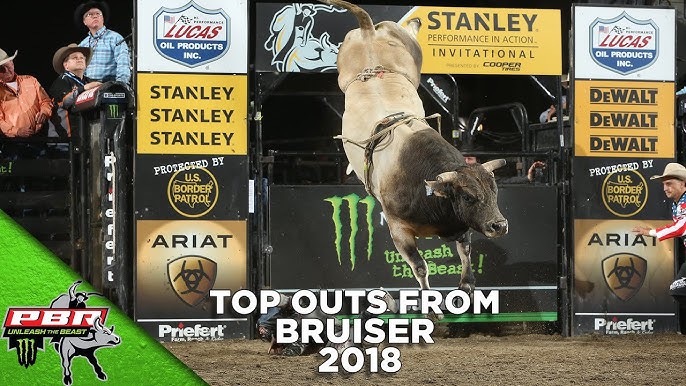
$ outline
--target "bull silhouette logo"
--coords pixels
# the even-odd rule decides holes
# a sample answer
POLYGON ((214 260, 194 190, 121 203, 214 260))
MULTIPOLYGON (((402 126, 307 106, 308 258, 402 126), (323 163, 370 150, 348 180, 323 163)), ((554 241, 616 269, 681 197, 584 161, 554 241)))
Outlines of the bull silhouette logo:
POLYGON ((213 287, 216 279, 217 269, 217 264, 212 260, 205 257, 189 255, 178 258, 168 263, 167 268, 169 281, 179 299, 191 307, 195 307, 208 297, 209 292, 213 287))
POLYGON ((602 262, 603 276, 608 287, 614 295, 623 301, 627 301, 634 297, 640 290, 644 282, 647 272, 647 261, 641 257, 637 255, 629 253, 618 253, 607 257, 602 262))
POLYGON ((93 296, 103 296, 94 292, 78 292, 77 288, 81 281, 76 281, 70 287, 68 291, 53 299, 49 307, 9 307, 4 323, 3 336, 9 340, 8 350, 16 349, 19 365, 26 367, 35 364, 38 350, 44 351, 44 340, 49 337, 59 357, 63 372, 63 384, 68 386, 73 383, 71 368, 73 357, 82 356, 87 359, 99 379, 104 381, 108 378, 95 356, 95 350, 104 347, 112 347, 120 344, 121 338, 114 334, 114 326, 107 328, 102 325, 109 311, 108 307, 87 307, 85 302, 93 296))
POLYGON ((340 45, 331 42, 329 32, 324 32, 318 38, 312 33, 315 26, 315 15, 319 12, 346 12, 331 5, 315 4, 303 4, 295 3, 285 6, 274 15, 270 24, 270 35, 264 44, 264 49, 270 52, 272 56, 271 64, 276 66, 277 71, 282 72, 319 71, 336 70, 336 61, 340 45))

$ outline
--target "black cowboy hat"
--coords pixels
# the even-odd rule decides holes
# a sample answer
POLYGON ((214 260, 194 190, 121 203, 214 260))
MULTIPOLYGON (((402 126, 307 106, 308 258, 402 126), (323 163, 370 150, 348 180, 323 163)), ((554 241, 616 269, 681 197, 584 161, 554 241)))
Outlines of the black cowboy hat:
POLYGON ((110 12, 109 11, 109 6, 103 1, 88 1, 79 5, 76 9, 74 13, 74 22, 77 27, 80 27, 84 26, 83 21, 84 14, 93 8, 97 8, 102 12, 103 16, 103 20, 105 24, 107 24, 110 12))

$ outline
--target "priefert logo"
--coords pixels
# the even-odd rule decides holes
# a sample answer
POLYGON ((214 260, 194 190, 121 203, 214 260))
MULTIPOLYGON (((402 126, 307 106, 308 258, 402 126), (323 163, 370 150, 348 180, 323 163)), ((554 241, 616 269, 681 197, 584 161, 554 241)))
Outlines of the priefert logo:
POLYGON ((159 325, 158 336, 160 338, 170 337, 171 341, 211 340, 218 340, 223 339, 224 333, 225 325, 218 325, 214 327, 206 327, 196 323, 193 327, 184 327, 183 323, 179 323, 178 327, 173 327, 170 325, 159 325))
POLYGON ((606 334, 640 334, 653 333, 655 319, 649 319, 640 321, 629 318, 625 320, 620 320, 616 317, 613 317, 610 321, 603 318, 595 318, 595 330, 599 331, 604 328, 606 334))

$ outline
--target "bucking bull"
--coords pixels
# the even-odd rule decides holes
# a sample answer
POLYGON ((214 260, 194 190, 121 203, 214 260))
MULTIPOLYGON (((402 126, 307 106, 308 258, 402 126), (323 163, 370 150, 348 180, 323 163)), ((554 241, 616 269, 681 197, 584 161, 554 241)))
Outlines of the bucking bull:
POLYGON ((412 270, 422 290, 430 288, 426 263, 417 250, 416 237, 438 236, 449 241, 457 241, 457 249, 463 267, 459 288, 471 294, 475 286, 475 280, 471 266, 468 232, 470 228, 490 237, 500 237, 508 232, 508 223, 499 210, 497 203, 497 188, 492 171, 505 164, 505 160, 499 159, 480 164, 467 165, 462 154, 425 122, 425 112, 418 91, 422 61, 422 52, 416 37, 421 24, 419 19, 409 20, 404 27, 395 22, 383 21, 374 25, 368 13, 358 6, 339 0, 319 0, 324 3, 343 7, 356 16, 360 27, 347 33, 337 57, 338 83, 345 96, 345 109, 343 117, 341 139, 350 165, 367 189, 381 204, 394 244, 412 270))

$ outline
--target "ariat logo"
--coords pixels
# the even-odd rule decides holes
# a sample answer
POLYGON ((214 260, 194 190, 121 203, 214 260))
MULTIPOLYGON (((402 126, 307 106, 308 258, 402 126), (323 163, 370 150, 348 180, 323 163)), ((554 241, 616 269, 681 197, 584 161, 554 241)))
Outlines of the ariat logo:
POLYGON ((605 207, 613 214, 619 217, 630 217, 635 215, 641 211, 647 202, 648 194, 646 187, 646 181, 640 173, 634 170, 627 170, 609 174, 605 179, 602 186, 602 197, 605 207))
POLYGON ((169 281, 176 294, 183 302, 192 307, 196 306, 206 299, 215 282, 217 273, 217 264, 213 260, 200 256, 189 255, 178 258, 168 263, 167 268, 169 281))
POLYGON ((630 253, 619 253, 606 257, 602 262, 602 269, 606 284, 613 294, 623 301, 627 301, 636 295, 641 288, 647 273, 647 261, 641 257, 630 253))
POLYGON ((367 230, 367 244, 366 251, 368 260, 371 258, 374 228, 373 227, 372 218, 373 210, 376 204, 375 199, 369 195, 362 199, 356 193, 341 197, 336 196, 325 198, 324 201, 330 202, 332 206, 332 217, 335 233, 335 238, 334 243, 339 264, 342 265, 343 235, 346 228, 349 232, 348 242, 350 265, 350 270, 353 271, 356 264, 356 256, 357 238, 359 230, 358 222, 359 214, 358 212, 360 207, 365 207, 364 220, 367 230), (346 217, 343 209, 344 201, 348 210, 346 217))
POLYGON ((193 218, 200 217, 210 212, 216 204, 219 194, 217 182, 213 174, 204 168, 196 168, 194 169, 186 169, 180 170, 172 175, 169 182, 167 191, 169 203, 175 211, 183 216, 193 218))

